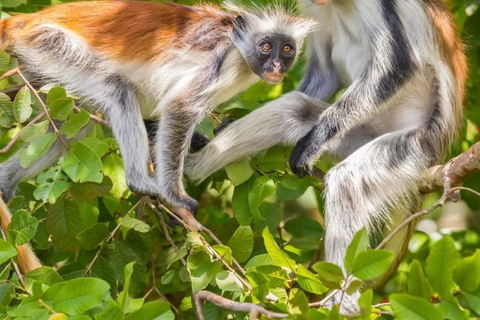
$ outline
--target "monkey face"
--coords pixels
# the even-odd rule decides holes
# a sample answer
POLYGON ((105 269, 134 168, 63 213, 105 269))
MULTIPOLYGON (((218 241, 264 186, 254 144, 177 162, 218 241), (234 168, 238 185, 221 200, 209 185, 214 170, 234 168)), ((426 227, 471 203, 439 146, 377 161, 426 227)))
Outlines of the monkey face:
POLYGON ((269 83, 275 84, 281 82, 295 60, 297 52, 294 40, 287 36, 279 34, 271 34, 258 39, 253 54, 252 52, 253 59, 249 59, 250 63, 249 64, 253 72, 269 83))

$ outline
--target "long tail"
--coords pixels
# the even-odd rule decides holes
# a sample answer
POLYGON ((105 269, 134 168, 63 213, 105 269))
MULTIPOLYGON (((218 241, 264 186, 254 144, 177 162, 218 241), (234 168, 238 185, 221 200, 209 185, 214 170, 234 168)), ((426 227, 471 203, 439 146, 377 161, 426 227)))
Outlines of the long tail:
MULTIPOLYGON (((18 256, 19 266, 23 274, 27 273, 42 266, 42 265, 29 244, 25 244, 17 247, 18 252, 18 256)), ((6 233, 11 222, 11 216, 10 212, 2 198, 0 192, 0 214, 1 226, 4 232, 6 233)))

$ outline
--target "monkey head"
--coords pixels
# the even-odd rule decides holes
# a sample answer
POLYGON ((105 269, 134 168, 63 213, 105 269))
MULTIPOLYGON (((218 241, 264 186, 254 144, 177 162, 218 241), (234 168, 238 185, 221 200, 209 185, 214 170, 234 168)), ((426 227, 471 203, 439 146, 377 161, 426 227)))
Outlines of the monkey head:
POLYGON ((287 13, 283 8, 276 7, 260 10, 249 10, 235 9, 239 14, 234 21, 231 38, 234 45, 241 53, 251 71, 267 82, 273 84, 281 82, 286 74, 293 65, 301 50, 303 42, 308 34, 313 31, 315 24, 312 20, 297 17, 287 13))

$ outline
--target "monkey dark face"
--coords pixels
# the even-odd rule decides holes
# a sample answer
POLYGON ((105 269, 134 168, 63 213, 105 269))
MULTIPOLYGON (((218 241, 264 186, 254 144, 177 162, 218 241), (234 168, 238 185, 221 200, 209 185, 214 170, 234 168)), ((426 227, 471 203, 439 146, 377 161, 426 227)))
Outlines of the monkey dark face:
POLYGON ((249 61, 249 65, 253 72, 269 83, 275 84, 281 82, 287 72, 291 67, 295 60, 297 52, 294 40, 287 36, 279 34, 270 34, 258 39, 255 48, 250 57, 249 61))

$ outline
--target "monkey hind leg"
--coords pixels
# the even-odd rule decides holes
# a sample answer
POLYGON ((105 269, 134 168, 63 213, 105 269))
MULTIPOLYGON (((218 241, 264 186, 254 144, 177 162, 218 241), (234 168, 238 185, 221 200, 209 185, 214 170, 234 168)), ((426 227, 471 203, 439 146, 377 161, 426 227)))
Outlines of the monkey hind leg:
MULTIPOLYGON (((424 132, 415 130, 408 132, 393 132, 382 136, 366 144, 329 171, 325 179, 326 184, 325 193, 325 219, 326 223, 325 246, 326 260, 344 267, 344 258, 347 248, 356 232, 365 227, 370 235, 382 232, 381 228, 386 224, 397 223, 404 219, 418 205, 419 197, 415 182, 421 174, 433 161, 433 157, 423 151, 426 146, 419 141, 426 142, 424 132), (391 215, 401 213, 394 222, 391 215)), ((345 295, 342 302, 342 313, 351 314, 358 310, 357 300, 358 294, 353 296, 345 295)), ((408 244, 404 242, 390 247, 400 252, 397 257, 397 261, 401 260, 403 248, 408 244)), ((402 230, 396 239, 408 242, 410 230, 402 230)), ((338 303, 342 296, 336 296, 335 298, 338 303)))

